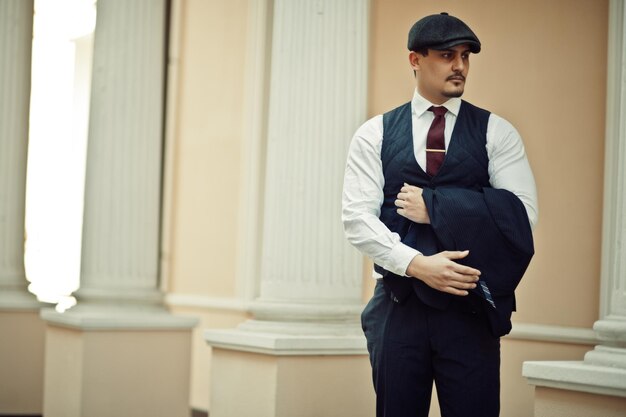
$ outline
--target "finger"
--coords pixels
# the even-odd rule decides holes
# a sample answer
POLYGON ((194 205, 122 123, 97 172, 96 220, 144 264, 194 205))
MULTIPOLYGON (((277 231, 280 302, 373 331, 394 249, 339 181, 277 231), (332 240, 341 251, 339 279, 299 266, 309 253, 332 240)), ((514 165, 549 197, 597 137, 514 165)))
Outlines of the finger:
POLYGON ((404 187, 402 187, 402 189, 406 189, 409 193, 410 191, 415 192, 421 194, 423 189, 417 186, 411 185, 404 183, 404 187))
POLYGON ((397 195, 398 199, 405 200, 407 200, 409 196, 409 194, 407 193, 402 192, 397 195))
POLYGON ((476 283, 479 279, 478 275, 470 274, 467 275, 456 273, 453 275, 449 276, 448 280, 449 278, 448 284, 453 286, 457 284, 461 285, 472 284, 476 283))
POLYGON ((462 290, 457 289, 453 287, 445 287, 443 290, 443 291, 454 295, 461 296, 466 296, 470 293, 468 291, 462 290))
POLYGON ((465 290, 472 289, 476 288, 477 284, 474 282, 456 282, 453 284, 451 284, 451 287, 456 288, 460 290, 465 290))
POLYGON ((402 208, 404 208, 405 203, 406 205, 405 201, 401 200, 402 199, 398 199, 394 201, 395 206, 402 208))
POLYGON ((397 209, 397 213, 402 216, 405 217, 406 217, 406 211, 403 209, 397 209))
POLYGON ((481 271, 475 268, 465 265, 459 264, 455 262, 451 261, 452 263, 451 268, 450 268, 453 272, 470 280, 481 275, 481 271))
POLYGON ((446 251, 444 252, 445 256, 449 259, 460 259, 464 258, 469 255, 469 250, 464 250, 466 251, 446 251))
POLYGON ((461 275, 466 276, 473 280, 478 280, 478 278, 481 274, 481 271, 477 269, 468 266, 457 264, 458 265, 454 267, 454 271, 461 275))

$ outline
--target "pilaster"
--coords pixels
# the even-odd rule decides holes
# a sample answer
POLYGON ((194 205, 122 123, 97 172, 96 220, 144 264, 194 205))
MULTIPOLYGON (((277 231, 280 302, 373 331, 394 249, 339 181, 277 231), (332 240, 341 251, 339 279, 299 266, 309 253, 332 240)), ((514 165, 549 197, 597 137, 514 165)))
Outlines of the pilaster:
POLYGON ((165 312, 158 283, 162 153, 163 136, 166 0, 142 0, 130 2, 104 0, 98 2, 95 38, 85 190, 80 287, 76 294, 78 305, 63 315, 45 311, 46 320, 77 327, 88 320, 92 324, 100 315, 106 328, 111 326, 109 317, 134 317, 129 323, 142 322, 143 313, 152 317, 161 312, 165 312))
MULTIPOLYGON (((235 363, 233 356, 257 364, 246 367, 269 366, 268 381, 256 381, 266 386, 271 397, 267 415, 278 416, 286 400, 279 393, 286 389, 297 398, 314 384, 303 374, 291 379, 281 379, 281 364, 290 357, 295 369, 305 369, 321 354, 329 364, 338 355, 351 356, 350 362, 354 369, 369 371, 364 338, 358 321, 361 309, 362 256, 345 241, 340 217, 342 181, 348 145, 354 131, 366 118, 367 80, 367 57, 369 4, 368 0, 331 1, 275 0, 265 16, 256 17, 272 24, 256 24, 257 29, 272 31, 256 34, 261 39, 269 38, 269 74, 256 76, 257 82, 267 81, 267 121, 254 123, 260 130, 266 123, 265 160, 255 166, 264 167, 263 194, 260 198, 261 216, 259 259, 248 259, 251 265, 260 265, 260 295, 249 305, 254 318, 231 330, 206 330, 206 342, 217 349, 213 359, 211 413, 217 415, 253 415, 243 406, 236 410, 222 403, 224 387, 221 372, 228 372, 235 363)), ((344 407, 312 408, 311 415, 346 415, 347 410, 368 410, 357 407, 371 393, 368 385, 359 385, 358 394, 344 398, 344 407)), ((339 387, 328 377, 321 387, 330 393, 339 387)), ((260 379, 251 373, 243 373, 242 380, 260 379)), ((253 254, 255 250, 248 248, 245 252, 253 254)))
POLYGON ((48 325, 47 335, 50 341, 46 349, 46 369, 44 411, 45 416, 116 415, 182 416, 188 414, 188 400, 191 328, 195 326, 195 319, 173 316, 165 308, 159 286, 159 255, 166 48, 167 0, 138 0, 130 2, 99 0, 97 6, 85 190, 80 287, 76 294, 77 306, 63 313, 48 310, 41 312, 48 325), (149 351, 164 362, 172 362, 176 366, 154 366, 156 361, 146 361, 149 351), (60 396, 57 385, 60 380, 75 388, 60 396), (144 384, 140 393, 136 391, 137 376, 153 382, 144 384), (65 355, 66 349, 77 352, 71 359, 65 355), (105 399, 98 393, 108 393, 105 399))
POLYGON ((31 78, 31 60, 33 17, 33 1, 8 0, 0 3, 0 54, 3 58, 0 62, 0 144, 0 308, 37 310, 39 306, 34 295, 28 292, 24 266, 24 240, 25 196, 31 78))
MULTIPOLYGON (((345 240, 340 218, 340 197, 347 147, 354 130, 365 119, 366 103, 366 89, 368 4, 367 0, 335 1, 273 1, 272 16, 263 17, 272 21, 266 149, 260 265, 260 296, 250 305, 255 319, 242 324, 240 330, 283 335, 288 338, 297 333, 339 335, 359 338, 354 350, 364 351, 362 335, 357 323, 361 307, 362 258, 345 240)), ((224 344, 227 337, 239 338, 240 332, 208 331, 206 341, 224 344)))
POLYGON ((326 1, 274 1, 268 125, 261 272, 261 300, 289 300, 293 301, 354 303, 360 301, 361 257, 345 240, 339 214, 341 207, 340 197, 347 145, 355 129, 365 118, 366 105, 367 29, 367 1, 359 0, 336 2, 326 1))

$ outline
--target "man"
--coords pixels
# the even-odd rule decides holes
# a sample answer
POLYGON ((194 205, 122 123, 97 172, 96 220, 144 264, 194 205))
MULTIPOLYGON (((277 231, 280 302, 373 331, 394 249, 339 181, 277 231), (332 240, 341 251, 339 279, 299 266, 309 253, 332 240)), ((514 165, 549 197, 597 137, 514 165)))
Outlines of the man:
POLYGON ((373 296, 362 314, 362 322, 369 350, 379 417, 428 416, 433 380, 436 385, 442 416, 491 417, 499 415, 499 393, 500 337, 511 330, 510 316, 515 307, 514 291, 533 254, 531 227, 537 221, 537 205, 534 179, 518 132, 504 119, 461 100, 469 70, 469 54, 481 52, 481 44, 474 32, 458 18, 443 13, 425 17, 414 24, 408 36, 409 62, 415 74, 416 88, 411 102, 369 120, 358 129, 351 143, 345 174, 343 200, 343 223, 348 241, 374 260, 377 282, 373 296))

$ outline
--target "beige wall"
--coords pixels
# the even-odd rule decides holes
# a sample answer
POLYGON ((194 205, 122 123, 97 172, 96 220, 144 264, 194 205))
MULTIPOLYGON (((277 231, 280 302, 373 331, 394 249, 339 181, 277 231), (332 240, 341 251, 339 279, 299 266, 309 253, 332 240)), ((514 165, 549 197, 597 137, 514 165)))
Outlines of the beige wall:
POLYGON ((235 272, 238 194, 241 158, 244 64, 247 16, 247 2, 243 0, 219 1, 195 0, 182 0, 181 19, 179 23, 181 40, 177 96, 171 100, 176 107, 174 149, 174 171, 172 175, 173 187, 171 221, 171 238, 169 242, 169 292, 218 296, 233 296, 235 291, 235 272))
MULTIPOLYGON (((444 11, 462 18, 474 29, 484 45, 481 54, 473 56, 465 98, 510 120, 522 134, 538 185, 541 217, 535 231, 536 255, 518 291, 518 311, 514 316, 515 322, 589 328, 598 317, 607 33, 607 0, 531 0, 520 2, 513 0, 428 0, 372 0, 368 115, 373 116, 410 99, 415 83, 407 61, 406 36, 411 24, 422 15, 444 11)), ((176 106, 174 146, 167 151, 173 153, 171 231, 168 243, 168 292, 217 297, 236 297, 238 204, 242 166, 246 65, 245 60, 249 5, 245 0, 181 0, 179 73, 175 97, 169 99, 176 106)), ((532 390, 521 376, 521 364, 524 360, 559 359, 580 359, 589 346, 515 340, 503 341, 503 408, 509 416, 528 416, 532 407, 532 390)), ((247 317, 244 313, 205 308, 188 309, 178 306, 175 311, 199 315, 203 321, 194 335, 192 406, 208 408, 208 379, 210 351, 201 337, 203 327, 232 327, 247 317)), ((369 298, 373 286, 370 277, 364 277, 364 300, 369 298)))
POLYGON ((199 323, 194 329, 192 335, 192 339, 190 401, 191 408, 201 410, 208 410, 210 405, 209 393, 211 388, 210 384, 212 349, 204 342, 203 334, 206 329, 217 329, 221 328, 232 329, 250 316, 243 312, 204 308, 182 307, 176 307, 171 309, 174 314, 186 315, 195 317, 199 319, 199 323))
MULTIPOLYGON (((164 243, 167 260, 164 266, 166 289, 169 293, 218 298, 236 296, 236 268, 238 196, 240 182, 243 122, 245 54, 247 30, 248 2, 244 0, 180 0, 175 2, 178 19, 174 24, 179 41, 176 52, 178 61, 174 63, 177 74, 174 88, 175 96, 168 99, 175 112, 173 118, 175 126, 169 151, 173 159, 173 171, 166 173, 171 184, 170 209, 166 222, 168 241, 164 243)), ((190 406, 204 411, 209 408, 209 381, 211 350, 204 341, 202 334, 205 328, 233 328, 249 316, 243 311, 172 305, 171 310, 176 314, 193 315, 201 320, 193 331, 190 406)))

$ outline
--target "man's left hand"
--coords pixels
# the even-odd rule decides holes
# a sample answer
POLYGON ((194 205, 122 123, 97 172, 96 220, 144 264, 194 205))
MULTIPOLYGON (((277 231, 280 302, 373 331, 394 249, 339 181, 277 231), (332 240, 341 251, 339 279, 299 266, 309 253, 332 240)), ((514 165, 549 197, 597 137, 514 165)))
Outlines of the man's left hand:
POLYGON ((428 212, 422 196, 422 189, 405 183, 396 197, 395 204, 398 208, 397 213, 413 222, 425 224, 430 224, 430 220, 428 212))

